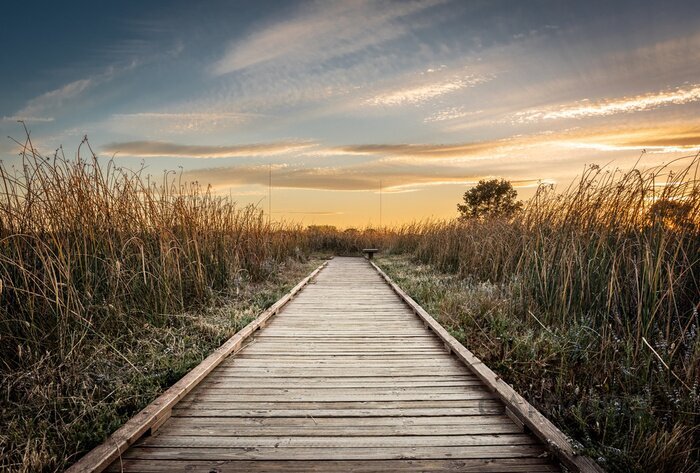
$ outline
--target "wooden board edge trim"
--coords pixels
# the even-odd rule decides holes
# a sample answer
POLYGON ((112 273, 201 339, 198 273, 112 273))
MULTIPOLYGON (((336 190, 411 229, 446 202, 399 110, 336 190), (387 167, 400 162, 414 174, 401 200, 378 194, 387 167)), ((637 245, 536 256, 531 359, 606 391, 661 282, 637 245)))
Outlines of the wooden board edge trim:
POLYGON ((240 350, 244 343, 256 330, 260 328, 311 281, 329 262, 325 261, 281 298, 228 340, 155 400, 129 420, 102 443, 89 452, 67 469, 65 473, 95 473, 103 471, 135 442, 153 427, 164 421, 163 417, 177 403, 183 398, 226 358, 240 350))
POLYGON ((424 309, 407 294, 376 264, 372 261, 368 261, 391 288, 432 331, 444 342, 447 349, 453 353, 490 389, 495 393, 515 417, 545 444, 549 451, 571 471, 586 473, 591 472, 600 473, 605 472, 593 459, 575 452, 567 436, 533 406, 497 375, 477 357, 450 334, 424 309))

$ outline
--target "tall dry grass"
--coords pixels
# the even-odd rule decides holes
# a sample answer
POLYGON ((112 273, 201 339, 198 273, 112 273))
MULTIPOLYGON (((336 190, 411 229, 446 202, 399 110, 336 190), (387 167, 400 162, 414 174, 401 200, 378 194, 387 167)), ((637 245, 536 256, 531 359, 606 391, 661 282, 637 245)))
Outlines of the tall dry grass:
MULTIPOLYGON (((492 219, 421 224, 404 227, 385 240, 389 250, 413 255, 417 260, 476 284, 493 283, 508 295, 509 315, 556 346, 538 353, 541 359, 530 366, 521 361, 498 359, 505 364, 518 388, 539 397, 537 401, 579 438, 617 470, 640 469, 646 471, 694 471, 700 464, 700 345, 698 311, 700 307, 700 204, 699 155, 672 164, 683 169, 672 171, 666 166, 642 171, 635 169, 625 172, 590 166, 579 181, 561 193, 544 185, 513 220, 492 219), (546 389, 532 389, 533 385, 550 386, 546 389)), ((514 349, 507 333, 500 337, 502 346, 486 348, 504 352, 514 349)), ((498 330, 481 326, 491 338, 498 330)), ((448 299, 450 294, 435 294, 429 298, 448 299)))
POLYGON ((558 193, 550 186, 542 186, 515 219, 456 221, 406 227, 396 234, 390 248, 397 252, 410 252, 419 259, 447 271, 482 280, 516 284, 521 305, 541 311, 541 321, 552 328, 583 319, 606 341, 621 337, 634 343, 633 355, 649 352, 646 341, 661 339, 670 349, 663 361, 680 373, 687 388, 697 383, 698 359, 688 362, 686 348, 698 348, 686 338, 697 331, 700 300, 700 181, 698 177, 699 157, 694 155, 685 169, 675 172, 665 172, 665 166, 644 171, 608 171, 595 166, 590 167, 579 181, 562 193, 558 193))
POLYGON ((214 292, 229 290, 243 279, 260 279, 274 271, 277 264, 290 256, 301 255, 305 244, 301 232, 271 224, 253 207, 240 208, 226 198, 213 196, 209 190, 196 184, 182 183, 177 175, 166 173, 158 183, 140 173, 116 167, 112 161, 101 166, 86 140, 82 143, 76 160, 68 160, 58 152, 51 158, 41 157, 27 137, 22 150, 21 168, 12 170, 0 165, 0 278, 2 282, 0 328, 4 342, 0 347, 3 364, 10 369, 20 363, 24 352, 35 350, 48 351, 66 358, 88 334, 119 328, 135 317, 157 321, 166 314, 181 312, 191 307, 204 305, 214 292))
POLYGON ((117 167, 113 161, 99 162, 85 140, 74 159, 66 159, 60 150, 48 158, 39 154, 28 136, 21 144, 21 163, 13 167, 0 163, 0 408, 0 468, 21 471, 60 470, 71 457, 98 441, 170 383, 240 322, 230 318, 217 325, 184 314, 249 289, 251 284, 274 277, 288 258, 304 260, 308 244, 305 235, 294 226, 271 223, 254 207, 240 207, 228 199, 215 196, 205 187, 181 182, 180 177, 169 172, 156 180, 144 174, 117 167))

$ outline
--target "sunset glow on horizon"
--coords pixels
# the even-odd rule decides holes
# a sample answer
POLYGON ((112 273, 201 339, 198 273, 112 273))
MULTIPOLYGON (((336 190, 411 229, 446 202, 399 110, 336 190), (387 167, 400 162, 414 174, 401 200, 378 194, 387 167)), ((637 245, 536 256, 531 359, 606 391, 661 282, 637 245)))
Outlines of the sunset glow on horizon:
MULTIPOLYGON (((0 133, 20 140, 24 120, 38 149, 49 156, 60 146, 71 157, 86 134, 99 157, 136 170, 143 164, 155 177, 167 170, 182 171, 185 179, 211 185, 215 192, 268 211, 268 184, 272 175, 272 218, 309 224, 365 227, 379 224, 379 184, 382 188, 382 223, 387 225, 432 218, 453 218, 462 193, 481 179, 495 177, 511 180, 522 199, 531 196, 540 181, 566 187, 589 163, 625 169, 637 162, 646 169, 700 151, 700 7, 695 1, 661 2, 377 1, 334 2, 122 2, 97 7, 88 2, 48 3, 35 15, 19 4, 8 5, 7 18, 31 18, 31 28, 21 21, 7 22, 0 33, 3 47, 0 105, 0 133)), ((17 144, 5 137, 0 142, 0 159, 10 164, 17 162, 17 144)))

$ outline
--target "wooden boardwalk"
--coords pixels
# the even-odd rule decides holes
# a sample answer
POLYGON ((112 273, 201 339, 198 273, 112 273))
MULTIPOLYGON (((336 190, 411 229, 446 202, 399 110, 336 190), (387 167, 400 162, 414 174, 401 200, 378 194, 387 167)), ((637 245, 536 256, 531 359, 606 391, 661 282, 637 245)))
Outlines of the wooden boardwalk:
POLYGON ((530 472, 561 471, 543 443, 507 415, 503 400, 457 357, 446 350, 443 341, 435 335, 371 265, 363 258, 335 258, 302 290, 275 315, 264 329, 249 337, 240 351, 221 362, 195 387, 169 410, 167 419, 151 434, 140 438, 108 467, 108 471, 173 472, 284 471, 437 471, 530 472))

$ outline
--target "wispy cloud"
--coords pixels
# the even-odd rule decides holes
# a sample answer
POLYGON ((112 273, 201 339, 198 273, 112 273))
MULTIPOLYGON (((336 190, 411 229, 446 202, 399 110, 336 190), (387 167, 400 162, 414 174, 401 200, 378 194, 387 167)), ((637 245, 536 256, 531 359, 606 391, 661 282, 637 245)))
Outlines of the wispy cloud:
POLYGON ((514 114, 514 121, 522 123, 545 120, 574 119, 610 115, 648 110, 675 104, 685 104, 700 101, 700 84, 695 84, 683 87, 679 87, 670 90, 655 92, 629 97, 624 97, 610 100, 594 101, 586 100, 555 108, 528 110, 514 114))
MULTIPOLYGON (((471 183, 479 180, 465 170, 452 167, 433 168, 385 166, 376 163, 371 165, 342 167, 306 168, 280 167, 273 169, 273 184, 277 188, 348 191, 375 190, 380 179, 385 183, 385 188, 389 189, 403 185, 429 184, 436 181, 458 183, 471 183)), ((188 171, 185 178, 209 184, 217 188, 224 189, 231 186, 250 185, 250 184, 267 185, 269 177, 269 166, 231 166, 188 171)))
POLYGON ((444 121, 455 120, 472 116, 478 115, 483 113, 483 110, 467 110, 464 106, 458 107, 449 107, 438 111, 430 115, 424 119, 424 123, 440 122, 444 121))
POLYGON ((65 102, 78 96, 96 84, 94 78, 87 78, 74 81, 38 96, 28 101, 22 109, 14 115, 22 117, 41 117, 46 116, 47 112, 55 110, 63 106, 65 102))
POLYGON ((36 121, 53 121, 54 114, 63 112, 67 104, 78 99, 95 87, 111 80, 119 74, 128 70, 134 69, 138 65, 138 61, 133 61, 125 65, 117 66, 113 65, 106 68, 101 72, 65 84, 57 88, 44 93, 27 101, 25 105, 12 116, 21 117, 29 117, 40 118, 36 121))
POLYGON ((466 157, 485 154, 507 146, 521 146, 526 144, 531 140, 522 138, 510 138, 508 139, 465 143, 443 144, 371 144, 342 146, 333 149, 338 153, 350 154, 371 155, 380 157, 415 158, 422 159, 448 159, 466 157))
POLYGON ((280 142, 223 146, 189 145, 171 143, 156 141, 133 141, 129 142, 109 144, 102 148, 105 153, 139 157, 174 157, 197 158, 223 158, 279 155, 302 150, 313 145, 308 142, 280 142))
MULTIPOLYGON (((650 127, 620 128, 574 128, 558 131, 544 131, 532 134, 516 135, 500 139, 467 142, 426 144, 402 143, 377 143, 334 146, 311 141, 286 141, 218 146, 182 144, 159 141, 135 141, 109 144, 101 149, 105 153, 137 157, 229 158, 238 157, 259 158, 282 155, 317 158, 328 164, 327 167, 296 169, 284 165, 279 168, 291 183, 299 175, 303 175, 305 179, 312 175, 319 180, 325 179, 346 183, 348 188, 362 188, 369 183, 362 176, 365 169, 379 169, 375 166, 421 166, 421 172, 431 175, 432 170, 440 167, 453 168, 480 161, 481 174, 488 172, 487 166, 497 167, 499 160, 517 158, 529 155, 539 155, 555 148, 584 149, 594 149, 602 151, 637 151, 643 149, 665 153, 700 148, 700 124, 688 123, 650 127), (363 156, 371 159, 363 161, 362 166, 344 167, 334 167, 330 165, 337 157, 363 156), (342 175, 337 175, 337 169, 343 169, 342 175)), ((246 183, 244 176, 253 177, 252 183, 258 183, 254 165, 235 182, 246 183)), ((261 179, 267 179, 266 174, 261 179)))
POLYGON ((232 42, 224 54, 212 67, 212 71, 216 76, 255 66, 277 62, 296 64, 319 63, 361 51, 371 47, 400 37, 408 31, 408 26, 402 20, 443 2, 445 0, 427 0, 394 3, 367 1, 339 2, 316 2, 306 5, 294 18, 275 23, 251 34, 242 40, 232 42))
MULTIPOLYGON (((468 168, 449 166, 388 166, 377 163, 367 166, 352 166, 332 168, 304 168, 278 167, 273 170, 273 185, 277 188, 335 191, 376 191, 380 180, 384 186, 384 192, 397 194, 415 192, 430 186, 453 185, 473 186, 481 179, 496 176, 508 176, 515 187, 524 188, 536 186, 540 182, 556 182, 552 179, 532 177, 531 172, 515 163, 500 163, 496 166, 488 165, 475 165, 468 168)), ((267 186, 269 175, 267 166, 230 166, 187 171, 185 175, 186 179, 212 185, 216 190, 227 191, 231 186, 252 185, 267 186)))
POLYGON ((14 115, 12 116, 3 116, 2 119, 3 122, 14 122, 23 121, 28 123, 49 122, 53 122, 55 118, 51 117, 30 116, 22 115, 14 115))
POLYGON ((426 102, 432 99, 482 83, 489 79, 482 76, 471 75, 463 77, 455 77, 445 80, 435 82, 431 82, 420 85, 407 87, 379 94, 367 100, 366 103, 370 105, 381 106, 394 106, 408 104, 418 104, 426 102))
POLYGON ((683 124, 654 127, 642 127, 631 130, 627 129, 615 130, 592 130, 582 131, 567 137, 566 135, 560 137, 558 143, 567 147, 577 149, 589 149, 599 151, 639 151, 643 149, 652 153, 674 153, 700 150, 700 125, 683 124))
POLYGON ((370 144, 350 145, 324 149, 326 155, 359 155, 372 156, 378 159, 395 158, 404 159, 408 162, 439 162, 443 164, 452 161, 460 162, 460 158, 466 158, 490 161, 496 166, 496 161, 502 158, 517 157, 533 153, 541 154, 545 148, 560 147, 594 149, 604 151, 639 151, 643 149, 666 153, 700 149, 700 125, 691 123, 651 127, 625 128, 614 129, 606 128, 576 128, 559 131, 546 131, 525 135, 515 135, 507 138, 463 143, 439 144, 370 144))
POLYGON ((223 129, 229 130, 250 120, 255 115, 243 113, 225 112, 213 112, 142 112, 112 115, 111 119, 116 126, 122 127, 126 125, 129 128, 137 130, 150 129, 156 129, 159 133, 178 134, 192 132, 205 132, 209 133, 223 129))

